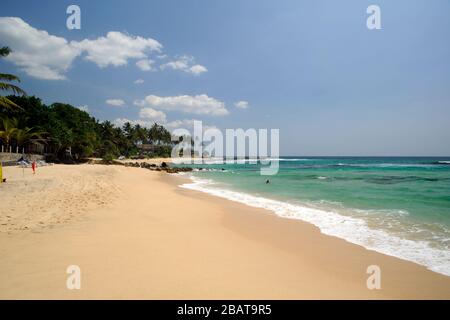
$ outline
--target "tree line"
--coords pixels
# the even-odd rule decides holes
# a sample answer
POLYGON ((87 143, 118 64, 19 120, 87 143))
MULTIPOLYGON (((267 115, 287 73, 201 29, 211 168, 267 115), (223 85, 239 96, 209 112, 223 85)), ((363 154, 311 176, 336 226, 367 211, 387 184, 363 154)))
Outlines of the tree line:
POLYGON ((99 157, 107 159, 112 159, 121 156, 129 157, 137 155, 141 144, 150 144, 154 145, 152 156, 170 157, 171 148, 171 133, 161 125, 155 123, 151 128, 146 128, 138 124, 125 123, 121 128, 114 125, 109 121, 100 122, 92 117, 88 113, 68 104, 56 103, 46 106, 39 98, 32 96, 8 96, 7 98, 20 107, 20 109, 0 109, 0 140, 4 146, 11 146, 14 151, 16 147, 22 148, 35 144, 43 145, 49 154, 53 155, 56 160, 65 160, 69 157, 76 161, 88 157, 99 157))
MULTIPOLYGON (((14 150, 24 148, 29 150, 31 146, 41 146, 51 156, 53 161, 61 160, 72 160, 76 161, 88 157, 99 157, 110 160, 121 156, 130 157, 139 154, 139 145, 146 144, 153 145, 151 156, 170 157, 171 148, 171 133, 161 125, 155 124, 150 128, 146 128, 138 124, 125 123, 121 128, 114 125, 109 121, 100 122, 85 112, 69 104, 61 103, 54 103, 46 106, 37 96, 27 96, 21 88, 11 83, 13 81, 20 81, 18 77, 8 74, 0 73, 0 90, 10 92, 16 95, 0 96, 0 142, 7 151, 10 147, 14 150)), ((7 56, 10 52, 9 48, 3 46, 0 50, 0 57, 7 56)))

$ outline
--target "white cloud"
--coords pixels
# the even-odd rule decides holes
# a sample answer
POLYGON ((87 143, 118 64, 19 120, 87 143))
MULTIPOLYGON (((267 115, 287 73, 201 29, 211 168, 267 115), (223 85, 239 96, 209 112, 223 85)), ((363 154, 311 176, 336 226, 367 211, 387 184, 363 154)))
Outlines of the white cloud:
POLYGON ((147 120, 151 120, 155 122, 161 123, 165 123, 166 121, 166 115, 164 112, 160 111, 150 108, 142 108, 139 113, 140 118, 142 118, 147 120))
MULTIPOLYGON (((80 41, 69 41, 62 37, 51 35, 46 30, 39 30, 31 26, 20 18, 16 17, 0 17, 0 40, 14 51, 5 59, 13 63, 30 76, 40 79, 51 80, 61 80, 66 79, 65 75, 72 65, 73 61, 80 56, 84 56, 85 60, 91 61, 101 68, 109 66, 120 66, 127 65, 130 60, 137 60, 136 64, 141 70, 146 71, 154 70, 153 65, 154 61, 149 58, 149 53, 159 53, 155 58, 160 59, 166 59, 167 55, 161 53, 163 45, 154 39, 130 35, 116 31, 110 31, 104 36, 93 39, 84 39, 80 41)), ((159 66, 162 70, 168 68, 198 75, 207 71, 206 67, 196 64, 192 56, 185 55, 177 57, 173 60, 159 66)))
POLYGON ((206 67, 196 64, 198 65, 195 65, 189 68, 190 72, 194 74, 195 75, 197 75, 208 71, 206 67))
POLYGON ((246 101, 239 101, 234 104, 235 106, 236 107, 242 109, 247 109, 249 107, 249 103, 246 101))
POLYGON ((75 107, 82 111, 89 112, 89 108, 88 105, 83 105, 79 106, 77 106, 75 107))
POLYGON ((12 62, 29 75, 33 77, 48 80, 58 80, 65 79, 65 73, 70 67, 74 59, 81 54, 80 49, 74 47, 69 44, 67 40, 61 37, 50 35, 45 31, 38 30, 32 27, 21 19, 12 17, 0 17, 0 38, 3 45, 7 45, 12 49, 12 53, 5 58, 12 62))
POLYGON ((119 106, 117 107, 123 106, 125 105, 125 101, 121 99, 107 99, 106 102, 108 105, 115 106, 119 106))
POLYGON ((180 111, 186 113, 220 116, 226 115, 229 113, 224 103, 212 97, 209 97, 205 94, 195 96, 185 95, 161 97, 153 95, 146 96, 144 100, 138 100, 133 103, 136 105, 142 107, 150 107, 157 108, 169 111, 180 111))
POLYGON ((152 65, 154 62, 153 60, 147 59, 143 59, 136 62, 136 66, 142 70, 143 71, 148 71, 152 70, 152 65))
POLYGON ((68 42, 65 38, 51 35, 47 31, 39 30, 31 26, 20 18, 14 17, 0 17, 0 40, 12 49, 12 53, 6 58, 32 77, 48 80, 59 80, 66 79, 65 75, 75 58, 86 52, 85 59, 93 62, 102 68, 109 65, 118 66, 127 64, 128 59, 146 59, 148 52, 161 51, 162 45, 157 41, 150 38, 135 37, 119 32, 108 32, 106 37, 100 37, 93 40, 85 39, 80 42, 74 41, 68 42))
POLYGON ((182 128, 191 129, 193 126, 194 119, 185 119, 181 120, 176 120, 169 122, 163 125, 168 129, 171 130, 178 128, 182 128))
POLYGON ((143 84, 144 82, 144 80, 142 79, 138 79, 133 82, 136 84, 143 84))
POLYGON ((169 68, 175 70, 186 70, 188 69, 188 65, 185 61, 179 60, 175 60, 177 61, 171 61, 160 66, 161 69, 163 70, 167 68, 169 68))
POLYGON ((192 56, 184 55, 175 60, 171 61, 161 65, 160 68, 163 70, 167 68, 175 70, 179 70, 196 75, 203 73, 208 71, 206 67, 203 66, 198 64, 194 64, 194 59, 192 56))
POLYGON ((72 46, 87 53, 85 59, 94 62, 100 67, 105 67, 109 65, 118 66, 126 65, 129 59, 143 59, 147 57, 147 52, 152 51, 160 52, 162 46, 159 42, 151 38, 145 38, 138 36, 137 37, 114 31, 111 31, 107 33, 106 37, 100 37, 94 40, 85 39, 80 42, 71 42, 72 46))
MULTIPOLYGON (((178 128, 183 128, 189 130, 193 130, 194 122, 194 121, 198 121, 200 120, 192 119, 184 119, 180 120, 177 120, 171 121, 163 125, 170 131, 171 131, 178 128)), ((203 131, 210 129, 217 128, 216 126, 212 125, 206 125, 202 122, 202 127, 203 131)))

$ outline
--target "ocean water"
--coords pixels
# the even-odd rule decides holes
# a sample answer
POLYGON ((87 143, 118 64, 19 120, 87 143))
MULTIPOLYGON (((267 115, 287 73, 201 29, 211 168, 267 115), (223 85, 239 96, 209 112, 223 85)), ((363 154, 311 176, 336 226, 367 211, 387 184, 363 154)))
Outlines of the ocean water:
POLYGON ((216 160, 209 160, 208 164, 194 165, 195 171, 188 174, 193 182, 185 184, 182 187, 201 191, 256 207, 266 208, 282 218, 299 219, 316 225, 323 233, 335 236, 376 251, 418 263, 434 271, 450 276, 450 158, 437 158, 325 157, 281 157, 279 161, 279 173, 273 176, 260 176, 260 164, 238 164, 233 161, 221 164, 216 160))

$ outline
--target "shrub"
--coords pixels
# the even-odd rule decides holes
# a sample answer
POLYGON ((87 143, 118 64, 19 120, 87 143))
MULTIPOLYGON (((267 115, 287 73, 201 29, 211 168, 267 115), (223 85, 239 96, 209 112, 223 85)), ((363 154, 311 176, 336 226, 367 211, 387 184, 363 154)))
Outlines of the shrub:
POLYGON ((104 155, 102 159, 104 162, 111 163, 113 162, 114 158, 113 154, 109 153, 108 153, 104 155))

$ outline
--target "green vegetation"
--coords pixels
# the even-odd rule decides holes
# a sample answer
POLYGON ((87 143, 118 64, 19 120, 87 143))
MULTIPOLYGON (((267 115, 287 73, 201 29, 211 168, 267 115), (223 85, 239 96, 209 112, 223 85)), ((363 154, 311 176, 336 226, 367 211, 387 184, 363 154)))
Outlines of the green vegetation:
MULTIPOLYGON (((8 82, 15 81, 20 82, 20 80, 17 76, 10 74, 0 73, 0 91, 10 91, 16 94, 20 94, 25 95, 25 92, 19 87, 8 82), (2 82, 6 80, 7 82, 2 82)), ((6 97, 0 95, 0 109, 6 108, 7 109, 21 109, 18 105, 6 97)), ((7 47, 0 47, 0 57, 5 57, 10 54, 11 50, 7 47)))
POLYGON ((120 156, 131 157, 135 156, 164 157, 169 157, 172 148, 171 141, 171 134, 162 125, 154 124, 150 129, 127 123, 122 128, 118 128, 108 121, 100 122, 86 112, 67 104, 57 103, 47 106, 38 98, 33 96, 9 96, 5 97, 16 105, 20 105, 20 109, 0 109, 0 145, 11 146, 13 150, 24 147, 26 151, 33 145, 39 144, 45 147, 45 153, 54 161, 78 161, 88 157, 98 157, 109 161, 120 156))
MULTIPOLYGON (((74 162, 89 157, 100 157, 110 162, 119 156, 146 156, 169 157, 171 152, 171 134, 162 126, 155 124, 149 129, 140 126, 127 123, 121 128, 117 128, 110 121, 99 122, 86 112, 67 104, 57 103, 47 106, 37 97, 28 97, 21 88, 8 82, 15 81, 20 81, 18 77, 10 74, 0 73, 0 90, 10 92, 16 95, 0 96, 0 144, 7 150, 24 150, 29 153, 38 152, 44 152, 54 161, 74 162)), ((0 57, 5 57, 12 51, 7 47, 0 47, 0 57)))
POLYGON ((4 117, 0 119, 0 140, 5 142, 6 150, 13 143, 18 147, 23 147, 28 144, 38 144, 46 141, 44 138, 45 132, 41 132, 34 129, 35 128, 23 127, 20 125, 20 121, 16 118, 8 118, 4 117))

